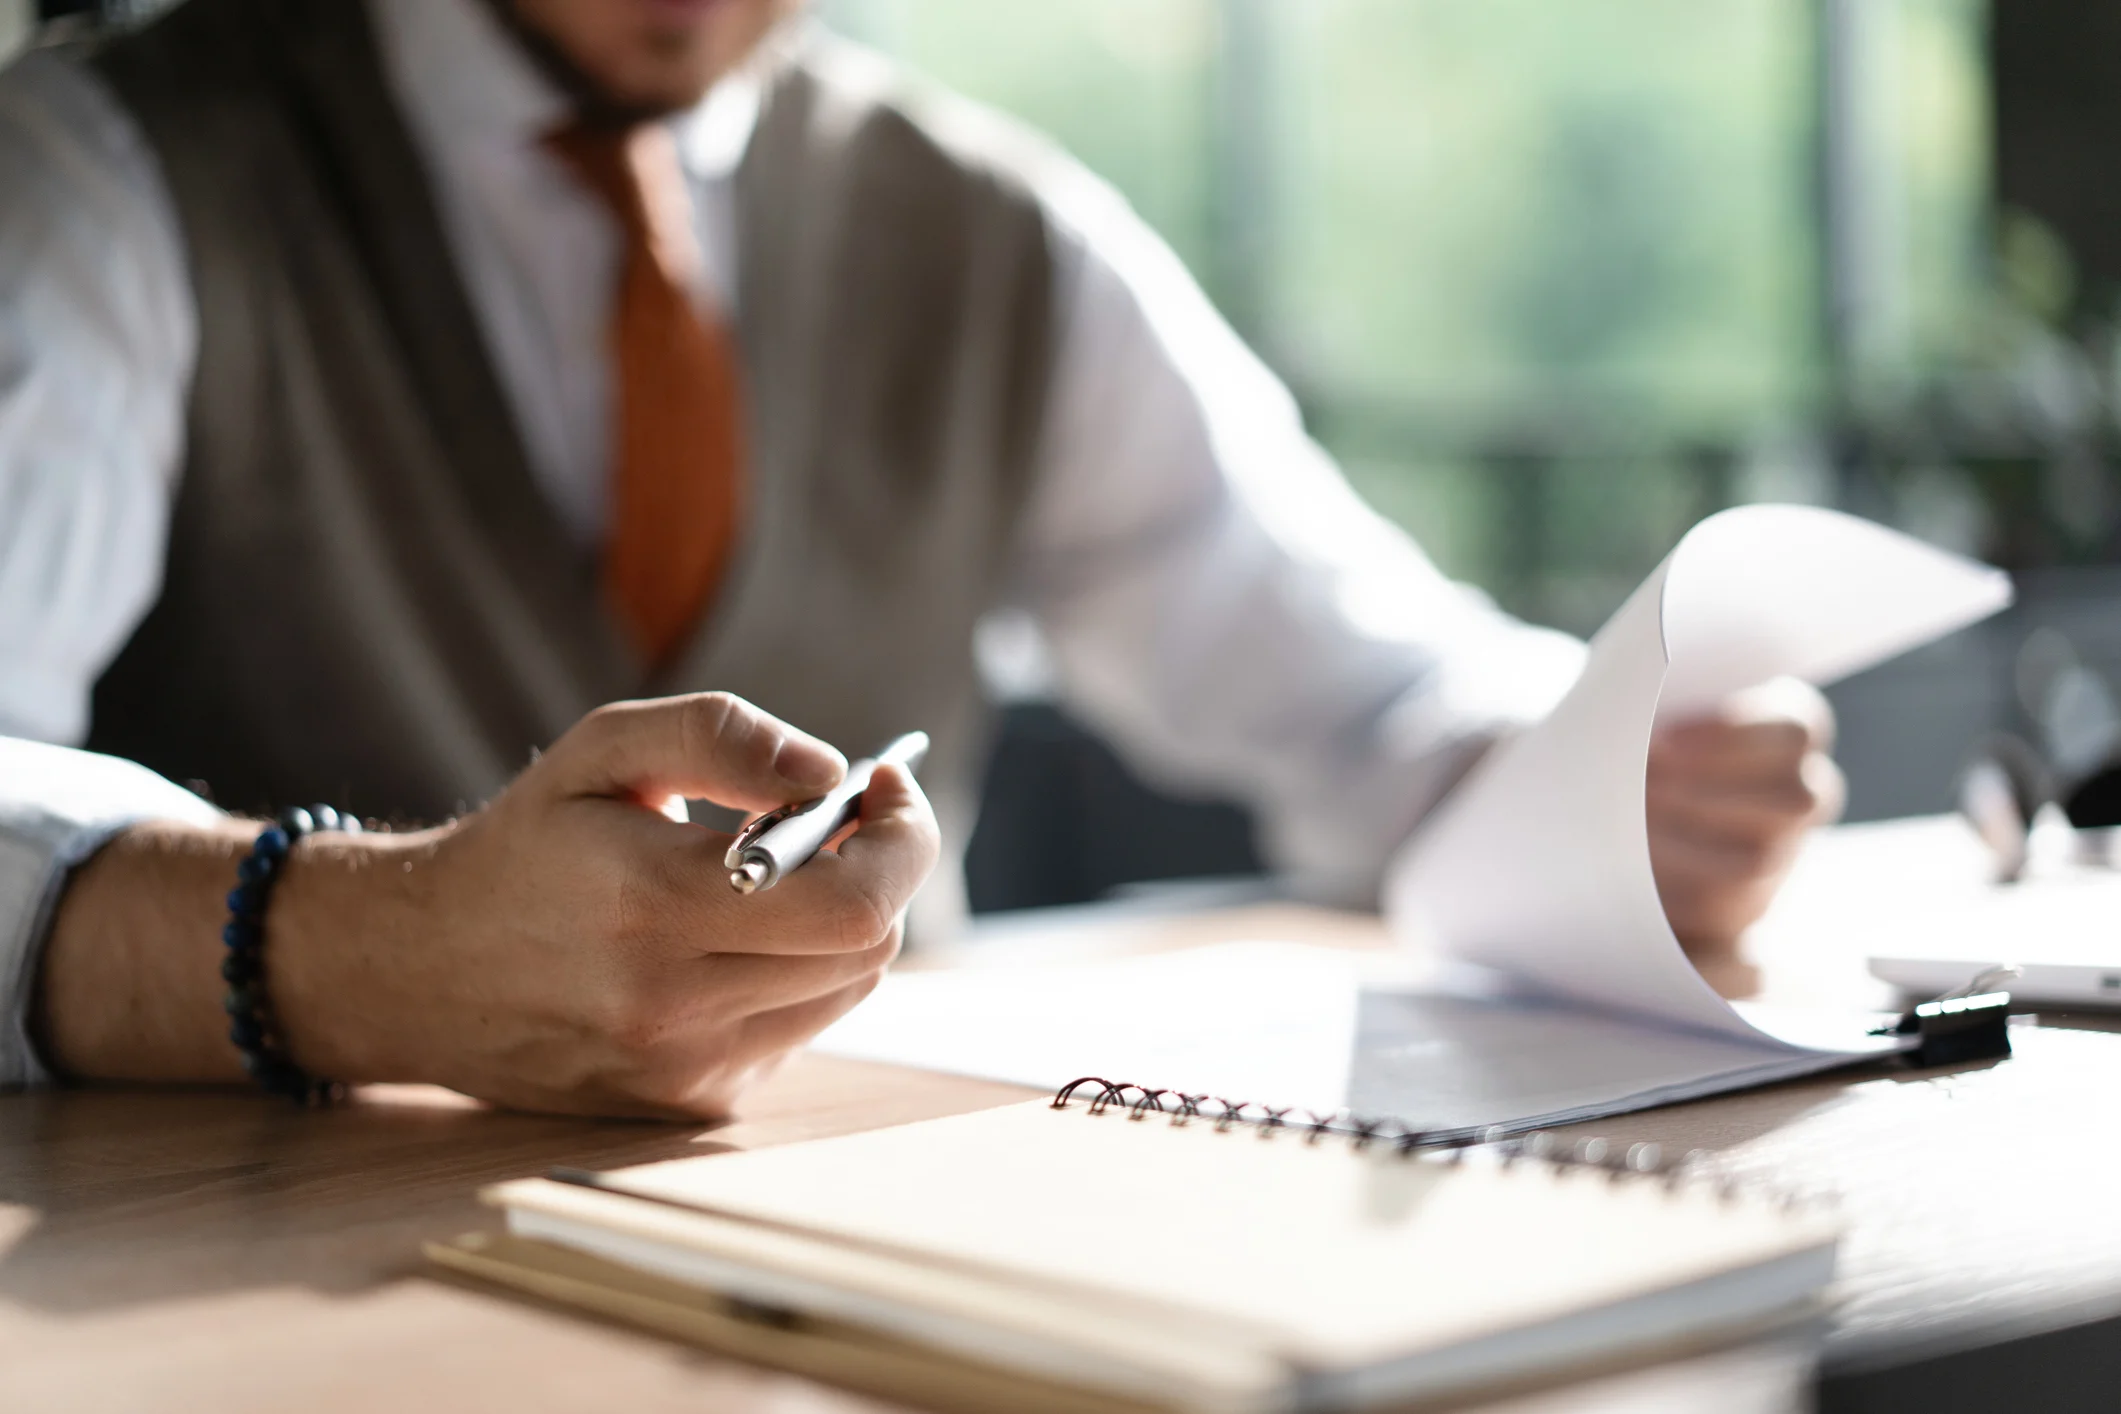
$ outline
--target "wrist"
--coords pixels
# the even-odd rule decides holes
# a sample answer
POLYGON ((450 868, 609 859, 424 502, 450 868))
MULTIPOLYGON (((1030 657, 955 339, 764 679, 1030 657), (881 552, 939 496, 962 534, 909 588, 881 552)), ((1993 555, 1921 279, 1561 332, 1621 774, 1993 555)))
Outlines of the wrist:
POLYGON ((290 1058, 313 1078, 349 1083, 426 1079, 432 1074, 428 1035, 420 1014, 420 964, 431 942, 429 886, 434 846, 453 826, 412 833, 312 834, 292 847, 266 917, 265 978, 276 1023, 290 1058))
POLYGON ((32 1024, 46 1059, 59 1073, 79 1079, 214 1081, 240 1079, 239 1056, 226 1038, 220 934, 237 865, 257 834, 257 824, 231 819, 204 826, 149 821, 125 829, 72 875, 61 894, 37 981, 32 1024))

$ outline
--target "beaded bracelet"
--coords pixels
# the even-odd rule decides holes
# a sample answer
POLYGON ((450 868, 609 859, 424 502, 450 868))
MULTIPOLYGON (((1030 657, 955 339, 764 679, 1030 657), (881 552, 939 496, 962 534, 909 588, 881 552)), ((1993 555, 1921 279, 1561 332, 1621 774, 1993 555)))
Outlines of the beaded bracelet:
POLYGON ((223 1005, 231 1019, 229 1038, 241 1053, 245 1071, 269 1093, 283 1095, 300 1104, 322 1104, 338 1097, 344 1089, 336 1083, 311 1077, 290 1058, 269 1006, 264 963, 264 918, 274 885, 294 843, 317 830, 359 833, 361 822, 324 804, 307 808, 289 808, 260 833, 238 869, 238 883, 227 899, 231 917, 221 933, 227 950, 220 971, 229 988, 223 1005))

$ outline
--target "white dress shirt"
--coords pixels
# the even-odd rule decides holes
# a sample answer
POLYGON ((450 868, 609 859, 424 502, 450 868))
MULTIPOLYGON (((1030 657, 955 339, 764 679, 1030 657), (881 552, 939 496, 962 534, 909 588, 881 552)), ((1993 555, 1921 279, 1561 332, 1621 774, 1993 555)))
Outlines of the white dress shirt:
MULTIPOLYGON (((1574 641, 1517 623, 1440 575, 1405 536, 1366 509, 1302 428, 1292 398, 1221 320, 1171 251, 1100 181, 1060 163, 1042 193, 1057 232, 1083 249, 1062 300, 1046 430, 1014 582, 1013 607, 1043 643, 1055 693, 1158 783, 1235 795, 1255 809, 1270 858, 1321 893, 1369 897, 1391 851, 1494 733, 1543 713, 1572 679, 1581 657, 1574 641)), ((0 1085, 41 1078, 21 1025, 42 930, 67 869, 131 820, 200 817, 206 806, 149 772, 59 747, 86 736, 90 690, 157 596, 198 331, 181 231, 154 158, 129 116, 91 71, 53 54, 31 54, 0 78, 0 1085)), ((443 222, 543 492, 586 546, 603 535, 610 440, 605 334, 620 240, 609 215, 537 142, 566 115, 564 101, 477 0, 371 0, 387 76, 437 191, 443 222)), ((702 308, 726 311, 735 292, 733 181, 760 102, 756 77, 738 74, 671 123, 695 203, 702 308)))

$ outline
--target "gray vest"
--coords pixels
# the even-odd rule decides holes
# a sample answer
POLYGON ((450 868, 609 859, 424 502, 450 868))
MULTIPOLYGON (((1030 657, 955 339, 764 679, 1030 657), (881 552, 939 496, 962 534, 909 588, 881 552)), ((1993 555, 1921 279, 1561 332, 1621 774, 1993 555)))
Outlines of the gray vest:
MULTIPOLYGON (((166 19, 103 50, 96 61, 156 150, 183 227, 202 324, 163 595, 96 691, 91 745, 207 787, 232 809, 323 799, 388 819, 431 820, 483 801, 587 709, 614 698, 716 688, 738 693, 855 754, 914 726, 936 739, 924 776, 954 847, 969 830, 986 724, 971 647, 973 623, 998 595, 1029 479, 1047 383, 1059 243, 1025 182, 971 139, 908 112, 842 49, 807 40, 777 72, 739 177, 738 341, 744 370, 750 502, 735 567, 688 651, 653 676, 630 657, 596 590, 596 567, 568 540, 538 489, 444 237, 420 159, 388 94, 360 0, 193 0, 166 19)), ((930 888, 931 923, 943 923, 960 898, 953 866, 930 888)))

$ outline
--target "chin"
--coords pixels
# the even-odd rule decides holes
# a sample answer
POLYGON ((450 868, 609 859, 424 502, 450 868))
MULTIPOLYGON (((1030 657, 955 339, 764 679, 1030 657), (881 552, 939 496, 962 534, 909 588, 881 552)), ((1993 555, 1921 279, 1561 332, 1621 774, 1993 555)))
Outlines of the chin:
POLYGON ((723 33, 727 26, 711 24, 700 26, 651 28, 625 64, 611 86, 637 107, 675 111, 697 103, 718 78, 743 62, 762 35, 753 28, 739 34, 723 33))
POLYGON ((673 28, 685 27, 700 28, 717 12, 732 8, 735 0, 628 0, 634 9, 645 17, 673 28))
POLYGON ((782 15, 794 7, 790 0, 510 0, 510 8, 559 65, 569 71, 579 86, 619 111, 647 115, 681 110, 697 103, 720 76, 741 64, 782 15))
POLYGON ((630 82, 606 86, 610 99, 619 109, 644 116, 655 117, 677 113, 692 107, 702 100, 719 74, 719 69, 675 75, 633 76, 630 82))

